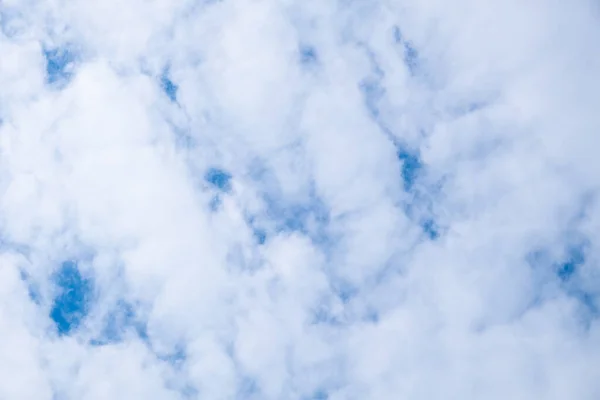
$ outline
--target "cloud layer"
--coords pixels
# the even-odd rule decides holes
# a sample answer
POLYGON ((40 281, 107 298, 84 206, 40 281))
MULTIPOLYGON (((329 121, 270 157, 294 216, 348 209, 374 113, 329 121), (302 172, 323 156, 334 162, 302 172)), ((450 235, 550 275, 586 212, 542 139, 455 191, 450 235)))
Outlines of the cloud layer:
POLYGON ((592 1, 358 1, 276 1, 272 0, 170 1, 2 0, 0 8, 0 399, 296 399, 300 400, 403 399, 600 399, 600 222, 598 140, 600 129, 600 8, 592 1))

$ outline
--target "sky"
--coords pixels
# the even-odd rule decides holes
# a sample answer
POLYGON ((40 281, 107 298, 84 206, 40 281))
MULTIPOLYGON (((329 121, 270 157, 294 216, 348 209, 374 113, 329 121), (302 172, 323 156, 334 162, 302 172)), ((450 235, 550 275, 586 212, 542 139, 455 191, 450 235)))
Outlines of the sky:
POLYGON ((600 7, 596 1, 514 0, 303 0, 0 0, 0 399, 70 400, 141 399, 172 400, 384 400, 489 399, 596 400, 600 398, 600 144, 600 7))

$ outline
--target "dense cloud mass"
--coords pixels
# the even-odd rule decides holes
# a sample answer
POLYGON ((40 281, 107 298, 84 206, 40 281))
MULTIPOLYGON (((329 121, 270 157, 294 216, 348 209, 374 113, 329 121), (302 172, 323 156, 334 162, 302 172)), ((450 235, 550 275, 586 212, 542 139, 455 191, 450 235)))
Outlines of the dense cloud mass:
POLYGON ((600 7, 596 1, 288 0, 0 0, 0 400, 241 399, 353 400, 510 399, 596 400, 600 398, 600 111, 600 7))

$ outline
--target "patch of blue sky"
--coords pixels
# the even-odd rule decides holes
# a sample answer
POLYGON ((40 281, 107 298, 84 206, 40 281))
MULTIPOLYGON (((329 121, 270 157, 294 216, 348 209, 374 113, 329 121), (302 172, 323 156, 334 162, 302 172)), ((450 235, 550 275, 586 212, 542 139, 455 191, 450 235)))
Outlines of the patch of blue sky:
POLYGON ((403 54, 403 60, 409 71, 413 75, 417 74, 420 65, 419 54, 413 43, 405 38, 401 30, 398 26, 393 26, 392 33, 394 42, 402 46, 403 54))
POLYGON ((587 260, 586 254, 590 243, 586 240, 577 240, 570 244, 566 250, 566 255, 562 261, 556 266, 556 275, 563 284, 566 291, 569 295, 578 300, 588 319, 596 318, 600 315, 597 302, 598 300, 596 295, 588 290, 586 284, 582 281, 583 277, 580 273, 581 268, 586 264, 587 260))
POLYGON ((225 170, 220 168, 215 167, 211 167, 205 172, 204 176, 204 180, 213 187, 217 189, 221 192, 227 193, 231 191, 231 186, 232 174, 225 170))
POLYGON ((403 42, 404 50, 404 61, 408 69, 412 75, 416 75, 418 72, 420 61, 418 52, 414 46, 409 42, 403 42))
POLYGON ((171 372, 165 379, 165 387, 178 394, 180 399, 199 399, 200 392, 196 387, 184 367, 185 357, 182 358, 178 359, 174 362, 170 362, 169 360, 162 359, 163 362, 167 362, 167 366, 171 368, 171 372))
POLYGON ((402 41, 402 33, 399 27, 398 26, 394 26, 392 29, 392 33, 394 42, 397 43, 401 43, 402 41))
POLYGON ((39 286, 29 275, 26 271, 22 270, 20 272, 20 277, 26 286, 27 287, 28 295, 32 302, 38 305, 41 305, 43 299, 40 291, 39 286))
POLYGON ((311 324, 316 325, 325 325, 331 327, 343 328, 351 322, 347 313, 348 309, 352 307, 352 302, 360 295, 360 289, 356 286, 329 274, 331 291, 323 296, 315 307, 311 312, 311 324))
POLYGON ((359 86, 363 94, 364 102, 366 108, 373 120, 395 145, 397 150, 396 153, 398 158, 401 163, 401 173, 403 180, 403 186, 405 191, 411 191, 419 174, 423 169, 423 165, 419 153, 406 147, 398 141, 381 117, 380 107, 385 100, 386 92, 381 83, 384 74, 376 59, 372 51, 364 47, 372 66, 370 75, 362 80, 359 86))
MULTIPOLYGON (((586 256, 586 252, 589 245, 588 241, 579 239, 570 238, 569 243, 566 247, 564 255, 557 260, 551 251, 540 249, 533 251, 526 255, 526 260, 542 278, 544 281, 554 276, 560 284, 561 290, 570 297, 577 300, 580 306, 580 316, 584 325, 588 324, 593 319, 597 318, 600 314, 598 302, 598 296, 586 289, 586 285, 580 273, 581 269, 587 261, 586 256)), ((568 236, 578 236, 575 233, 568 236)))
POLYGON ((364 97, 365 105, 370 116, 379 124, 383 124, 383 122, 378 119, 380 115, 380 109, 379 105, 385 94, 385 90, 380 83, 380 79, 376 77, 368 77, 363 80, 360 84, 360 88, 362 92, 364 97))
POLYGON ((179 369, 183 367, 187 359, 187 355, 186 351, 184 347, 178 344, 172 351, 163 353, 157 354, 157 358, 162 361, 168 364, 175 369, 179 369))
POLYGON ((370 63, 371 67, 369 75, 362 79, 359 86, 363 94, 364 102, 368 112, 375 122, 382 126, 386 125, 380 119, 380 104, 384 99, 386 92, 382 84, 382 80, 385 75, 383 70, 377 60, 375 53, 367 46, 363 44, 359 44, 359 48, 363 49, 370 63))
POLYGON ((220 210, 222 205, 222 199, 220 194, 216 194, 212 196, 211 195, 208 206, 211 212, 216 212, 220 210))
POLYGON ((253 234, 257 244, 261 245, 265 244, 265 243, 267 239, 267 234, 266 230, 260 228, 256 228, 254 229, 253 230, 253 234))
POLYGON ((343 304, 347 304, 354 298, 359 294, 359 288, 346 282, 339 280, 334 283, 334 291, 343 304))
POLYGON ((266 243, 268 234, 267 229, 263 226, 261 226, 259 219, 255 216, 250 215, 246 215, 245 219, 247 224, 252 231, 253 236, 255 241, 257 245, 262 245, 266 243))
POLYGON ((433 204, 431 199, 435 197, 436 191, 434 187, 417 186, 418 179, 424 172, 424 166, 417 151, 411 151, 402 146, 397 145, 397 157, 401 164, 401 171, 402 183, 404 191, 409 194, 409 200, 404 206, 405 212, 409 217, 420 225, 425 235, 431 240, 435 240, 439 238, 440 234, 440 228, 439 224, 436 220, 432 211, 433 204))
POLYGON ((374 308, 370 308, 366 310, 365 311, 364 316, 363 320, 364 320, 371 323, 376 324, 380 321, 380 313, 374 308))
POLYGON ((343 320, 338 316, 331 312, 330 308, 324 307, 320 307, 313 311, 312 312, 312 317, 310 323, 314 325, 340 326, 344 325, 343 324, 343 320))
POLYGON ((460 102, 456 104, 448 111, 452 116, 457 117, 463 116, 469 114, 482 110, 490 104, 490 99, 478 99, 480 100, 475 100, 464 102, 460 102))
POLYGON ((314 65, 318 63, 318 54, 316 49, 314 46, 303 44, 299 45, 299 52, 300 64, 303 66, 310 66, 314 65))
POLYGON ((341 311, 333 312, 330 305, 319 307, 311 311, 311 315, 310 324, 318 326, 325 326, 330 328, 343 329, 347 328, 358 322, 363 323, 377 324, 380 319, 380 314, 375 308, 371 307, 370 308, 360 306, 356 307, 354 304, 344 303, 341 311))
MULTIPOLYGON (((265 235, 264 241, 268 238, 270 232, 274 234, 292 232, 298 232, 310 238, 315 245, 326 246, 330 239, 327 229, 330 218, 328 208, 317 198, 312 196, 306 202, 293 204, 287 204, 283 201, 275 196, 265 195, 264 200, 266 208, 265 213, 263 231, 265 235)), ((258 223, 260 218, 255 218, 258 223)))
POLYGON ((576 245, 571 246, 567 249, 567 253, 565 258, 557 267, 557 276, 563 281, 567 281, 572 278, 577 271, 579 267, 585 263, 585 245, 581 243, 576 245))
POLYGON ((418 176, 424 168, 420 157, 418 153, 414 151, 410 151, 402 146, 397 146, 397 156, 401 164, 401 175, 402 177, 404 190, 408 192, 413 189, 418 176))
POLYGON ((257 240, 261 243, 268 241, 270 236, 282 233, 298 232, 310 238, 315 245, 326 246, 330 239, 328 229, 330 218, 329 209, 317 195, 313 186, 300 198, 284 198, 274 173, 267 167, 257 160, 250 174, 259 189, 259 195, 263 201, 261 209, 247 215, 246 219, 255 232, 257 240))
POLYGON ((563 282, 563 288, 566 294, 572 299, 576 300, 578 305, 577 316, 582 327, 588 330, 591 326, 593 321, 597 321, 600 317, 600 294, 596 291, 590 291, 588 287, 584 288, 586 285, 581 282, 569 281, 571 282, 563 282))
POLYGON ((283 231, 299 231, 306 234, 310 234, 314 229, 309 224, 314 223, 327 223, 328 218, 328 214, 327 212, 320 203, 315 202, 315 203, 308 205, 295 205, 279 210, 279 214, 282 222, 279 229, 283 231))
POLYGON ((589 293, 582 290, 579 290, 571 294, 576 297, 583 306, 588 316, 597 318, 600 314, 600 310, 598 301, 600 296, 589 293))
POLYGON ((93 345, 102 345, 121 342, 125 338, 128 333, 135 333, 141 340, 146 341, 148 340, 147 328, 145 322, 140 319, 136 314, 134 306, 124 301, 118 301, 113 310, 105 316, 102 329, 97 337, 93 338, 89 343, 93 345))
POLYGON ((93 298, 93 290, 94 286, 91 278, 84 277, 78 266, 77 262, 71 261, 67 261, 62 263, 52 278, 57 289, 57 293, 52 305, 49 316, 54 323, 59 335, 69 335, 80 326, 88 314, 90 309, 93 298))
POLYGON ((57 48, 47 48, 43 51, 46 62, 46 82, 51 85, 63 85, 69 82, 72 78, 74 74, 75 55, 72 49, 68 48, 59 47, 57 48))
POLYGON ((434 220, 428 218, 423 221, 421 225, 424 233, 425 233, 430 240, 435 240, 439 238, 440 234, 439 228, 434 220))
MULTIPOLYGON (((384 75, 372 51, 365 47, 367 54, 372 65, 371 75, 363 80, 360 84, 360 87, 364 97, 365 106, 371 117, 391 141, 395 144, 397 157, 401 164, 401 169, 402 185, 405 192, 412 192, 419 176, 423 172, 424 168, 421 158, 418 151, 410 149, 398 141, 381 118, 380 113, 380 107, 385 98, 386 93, 385 88, 381 85, 381 81, 384 75)), ((438 225, 431 216, 423 218, 419 215, 418 222, 429 239, 434 240, 439 237, 438 225)), ((427 208, 422 205, 412 204, 408 204, 406 210, 409 215, 414 217, 412 210, 416 208, 427 208)), ((413 201, 421 201, 425 196, 413 196, 413 201)))
POLYGON ((193 148, 197 144, 194 138, 191 134, 190 128, 181 123, 177 123, 172 120, 168 116, 164 116, 166 122, 174 136, 174 141, 176 146, 180 149, 189 149, 193 148))
POLYGON ((160 84, 163 91, 168 98, 173 102, 177 102, 177 96, 179 88, 173 81, 171 78, 169 69, 167 67, 163 73, 160 78, 160 84))

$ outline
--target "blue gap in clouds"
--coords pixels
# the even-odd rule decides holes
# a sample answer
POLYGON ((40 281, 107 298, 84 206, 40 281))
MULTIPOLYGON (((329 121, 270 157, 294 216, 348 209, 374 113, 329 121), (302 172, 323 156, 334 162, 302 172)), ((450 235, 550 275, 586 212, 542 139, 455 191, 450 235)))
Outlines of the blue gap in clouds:
POLYGON ((382 85, 382 80, 385 75, 379 64, 373 51, 363 44, 359 44, 359 47, 363 48, 371 65, 371 71, 370 75, 366 77, 359 83, 359 87, 363 95, 365 105, 372 119, 379 125, 383 127, 383 122, 379 120, 380 110, 380 103, 383 99, 385 95, 385 89, 382 85))
POLYGON ((267 235, 265 230, 264 229, 256 228, 258 229, 253 229, 253 233, 256 240, 259 245, 263 245, 266 241, 267 235))
POLYGON ((316 325, 321 325, 338 326, 342 324, 342 321, 336 316, 325 306, 321 306, 312 312, 312 317, 311 324, 316 325))
MULTIPOLYGON (((581 269, 585 264, 597 262, 598 261, 588 259, 588 251, 593 244, 588 237, 580 233, 576 226, 585 222, 589 214, 590 210, 597 202, 597 193, 594 191, 582 194, 577 208, 573 217, 572 226, 566 237, 566 255, 556 269, 556 273, 566 291, 571 296, 579 301, 583 326, 589 328, 592 321, 600 318, 600 294, 594 291, 590 292, 589 289, 585 283, 586 277, 585 273, 581 273, 581 269)), ((590 265, 592 269, 597 265, 590 265)))
POLYGON ((404 61, 412 75, 415 75, 417 72, 419 64, 419 56, 417 51, 410 43, 406 42, 404 44, 404 61))
POLYGON ((591 244, 589 239, 579 231, 578 226, 586 220, 590 209, 596 201, 596 196, 594 192, 587 192, 582 195, 578 202, 579 203, 573 211, 573 215, 572 220, 564 234, 563 241, 564 257, 556 266, 556 273, 561 281, 566 282, 572 279, 577 274, 579 269, 586 261, 586 253, 591 244))
POLYGON ((586 251, 589 244, 586 240, 571 244, 567 249, 566 256, 556 267, 556 274, 562 283, 565 291, 579 302, 580 310, 581 323, 589 329, 592 320, 600 317, 600 310, 597 302, 598 300, 597 296, 586 291, 581 285, 581 276, 578 276, 579 270, 586 262, 586 251))
POLYGON ((231 189, 231 183, 232 175, 225 170, 214 167, 210 167, 206 172, 204 176, 205 181, 215 188, 222 192, 228 193, 231 189))
MULTIPOLYGON (((318 227, 316 224, 326 224, 328 220, 328 212, 322 203, 316 200, 309 204, 303 204, 291 205, 276 211, 279 214, 280 222, 278 229, 280 231, 298 231, 309 235, 315 232, 318 227)), ((276 206, 274 206, 270 209, 274 211, 276 206)))
POLYGON ((299 45, 300 62, 301 66, 311 66, 317 64, 318 60, 318 55, 316 50, 313 46, 307 45, 299 45))
POLYGON ((430 240, 434 240, 438 239, 440 235, 439 228, 434 220, 430 218, 426 218, 421 224, 423 231, 430 240))
POLYGON ((260 227, 260 223, 258 222, 256 217, 251 215, 250 216, 246 215, 245 221, 252 230, 255 241, 257 244, 262 245, 266 242, 267 238, 267 230, 262 227, 260 227))
MULTIPOLYGON (((372 119, 393 143, 396 147, 396 155, 401 164, 401 175, 403 188, 405 192, 413 192, 417 178, 424 168, 419 153, 411 150, 399 143, 397 139, 386 125, 381 117, 380 104, 385 100, 386 92, 381 82, 385 74, 379 65, 373 52, 365 46, 366 51, 372 66, 371 75, 363 80, 359 86, 363 94, 365 106, 372 119)), ((414 193, 413 199, 413 203, 407 205, 407 213, 411 218, 416 219, 429 239, 434 240, 439 237, 439 228, 434 219, 415 215, 414 209, 425 207, 414 202, 419 201, 424 197, 414 193)))
POLYGON ((589 328, 591 321, 600 315, 597 296, 588 292, 582 287, 581 276, 579 273, 580 268, 586 263, 586 253, 587 249, 590 244, 588 240, 582 239, 573 241, 567 246, 565 258, 555 266, 556 275, 562 283, 565 291, 579 302, 581 314, 581 323, 589 328))
POLYGON ((415 75, 418 71, 419 66, 420 62, 419 59, 419 54, 417 50, 412 43, 404 38, 400 29, 397 25, 393 29, 393 38, 395 43, 402 45, 403 49, 403 59, 411 75, 415 75))
POLYGON ((298 232, 310 238, 315 245, 326 246, 331 239, 327 229, 330 220, 329 209, 318 196, 314 187, 310 187, 308 192, 298 199, 288 199, 281 192, 279 184, 275 175, 268 167, 257 161, 251 168, 250 174, 257 186, 261 188, 262 203, 264 208, 254 215, 247 215, 246 219, 254 231, 255 237, 258 243, 262 244, 269 240, 269 236, 273 234, 298 232))
POLYGON ((422 163, 418 152, 409 151, 406 147, 402 146, 390 131, 380 116, 380 105, 386 96, 386 91, 381 82, 384 76, 384 72, 379 65, 372 51, 364 46, 366 50, 367 54, 372 66, 371 75, 362 80, 359 86, 363 94, 364 104, 372 119, 396 146, 398 159, 402 162, 402 176, 404 180, 404 186, 405 190, 411 190, 418 172, 422 169, 422 163))
POLYGON ((348 306, 352 300, 356 298, 359 294, 359 289, 350 283, 338 278, 330 276, 331 291, 330 295, 322 299, 312 313, 312 324, 318 325, 341 326, 347 323, 344 318, 334 314, 332 308, 338 300, 344 306, 348 306))
POLYGON ((422 162, 418 153, 409 151, 407 149, 397 145, 397 156, 402 165, 401 168, 401 174, 403 181, 403 186, 405 191, 409 191, 412 190, 414 186, 419 173, 422 171, 423 167, 422 162))
MULTIPOLYGON (((184 366, 187 360, 187 355, 185 347, 181 345, 177 345, 172 351, 166 352, 157 352, 153 350, 158 360, 159 360, 167 364, 176 371, 181 370, 184 366)), ((152 351, 152 346, 150 346, 150 347, 152 351)))
POLYGON ((457 118, 479 111, 484 109, 492 102, 488 99, 480 99, 478 100, 473 100, 466 102, 459 102, 450 108, 448 112, 452 117, 457 118))
POLYGON ((176 146, 180 149, 191 149, 196 145, 194 138, 191 136, 189 127, 178 126, 176 123, 168 120, 166 121, 174 135, 175 141, 176 146))
POLYGON ((111 311, 104 319, 104 325, 99 336, 90 341, 91 345, 99 346, 123 341, 127 332, 135 332, 140 339, 144 341, 148 340, 147 328, 145 322, 141 321, 135 311, 134 306, 127 302, 120 300, 111 311))
POLYGON ((329 222, 329 211, 322 201, 313 195, 307 202, 292 204, 287 204, 273 195, 265 195, 264 200, 267 207, 266 216, 269 222, 274 223, 275 233, 280 233, 299 232, 311 238, 315 244, 325 244, 328 240, 326 229, 329 222))
POLYGON ((424 233, 430 240, 434 240, 440 237, 439 227, 436 221, 432 218, 430 207, 425 195, 415 187, 418 177, 423 171, 424 167, 418 152, 414 151, 410 151, 401 145, 397 145, 397 157, 401 164, 401 175, 404 190, 412 197, 406 207, 406 211, 407 215, 418 222, 424 233))
POLYGON ((157 359, 161 361, 171 368, 172 374, 166 379, 165 386, 169 389, 178 393, 185 399, 198 399, 199 391, 190 380, 186 373, 187 372, 185 366, 188 358, 185 348, 182 346, 176 346, 171 352, 165 353, 158 353, 152 350, 152 346, 149 346, 151 351, 153 351, 157 359))
POLYGON ((573 241, 567 246, 564 257, 558 263, 553 257, 552 252, 542 249, 535 250, 526 255, 526 259, 529 265, 541 275, 546 280, 549 273, 555 276, 561 284, 561 287, 567 295, 577 300, 581 306, 582 318, 582 323, 587 326, 591 319, 597 317, 600 311, 598 307, 596 296, 585 291, 581 286, 581 281, 578 273, 581 267, 586 261, 586 250, 589 243, 584 240, 582 241, 573 241))
POLYGON ((565 259, 557 266, 557 275, 562 281, 566 281, 570 280, 577 271, 580 266, 585 262, 585 249, 584 244, 579 244, 571 246, 567 249, 567 254, 565 259))
POLYGON ((230 192, 231 190, 231 183, 232 175, 228 172, 226 170, 214 167, 210 167, 205 173, 204 176, 204 180, 213 188, 217 190, 217 192, 212 198, 209 206, 212 211, 217 211, 221 204, 221 196, 230 192))
POLYGON ((46 82, 51 85, 56 84, 64 84, 69 82, 72 78, 74 74, 73 70, 75 59, 75 55, 71 49, 67 48, 50 48, 43 50, 44 56, 46 60, 46 82))
POLYGON ((362 92, 364 97, 365 105, 370 116, 380 125, 383 123, 377 119, 380 113, 379 104, 385 94, 385 90, 380 83, 380 78, 376 77, 368 77, 361 82, 359 86, 362 92))
POLYGON ((42 304, 42 297, 40 292, 39 287, 33 280, 26 271, 22 270, 20 272, 20 277, 26 286, 27 287, 28 295, 32 302, 38 305, 42 304))
POLYGON ((161 87, 163 91, 169 99, 173 102, 177 102, 177 95, 179 87, 171 80, 169 68, 166 68, 161 76, 160 81, 161 87))
POLYGON ((375 54, 366 45, 361 45, 365 50, 371 64, 371 71, 370 75, 361 81, 359 86, 363 94, 364 104, 372 119, 396 146, 398 159, 402 162, 402 175, 404 182, 404 187, 406 191, 411 190, 418 172, 422 169, 422 163, 419 154, 413 151, 409 151, 406 147, 401 145, 381 118, 380 113, 381 104, 385 99, 386 91, 382 84, 382 80, 385 74, 378 63, 375 54))
POLYGON ((353 298, 357 296, 359 292, 358 288, 346 282, 340 281, 338 280, 334 285, 335 292, 341 301, 345 304, 349 303, 353 298))
POLYGON ((54 275, 53 279, 58 291, 51 308, 50 317, 55 324, 59 335, 68 335, 78 328, 88 314, 92 299, 93 291, 93 281, 89 278, 84 277, 78 267, 77 262, 71 261, 65 261, 54 275))
POLYGON ((402 41, 402 34, 400 29, 398 26, 394 26, 392 30, 393 38, 394 42, 397 43, 401 43, 402 41))

